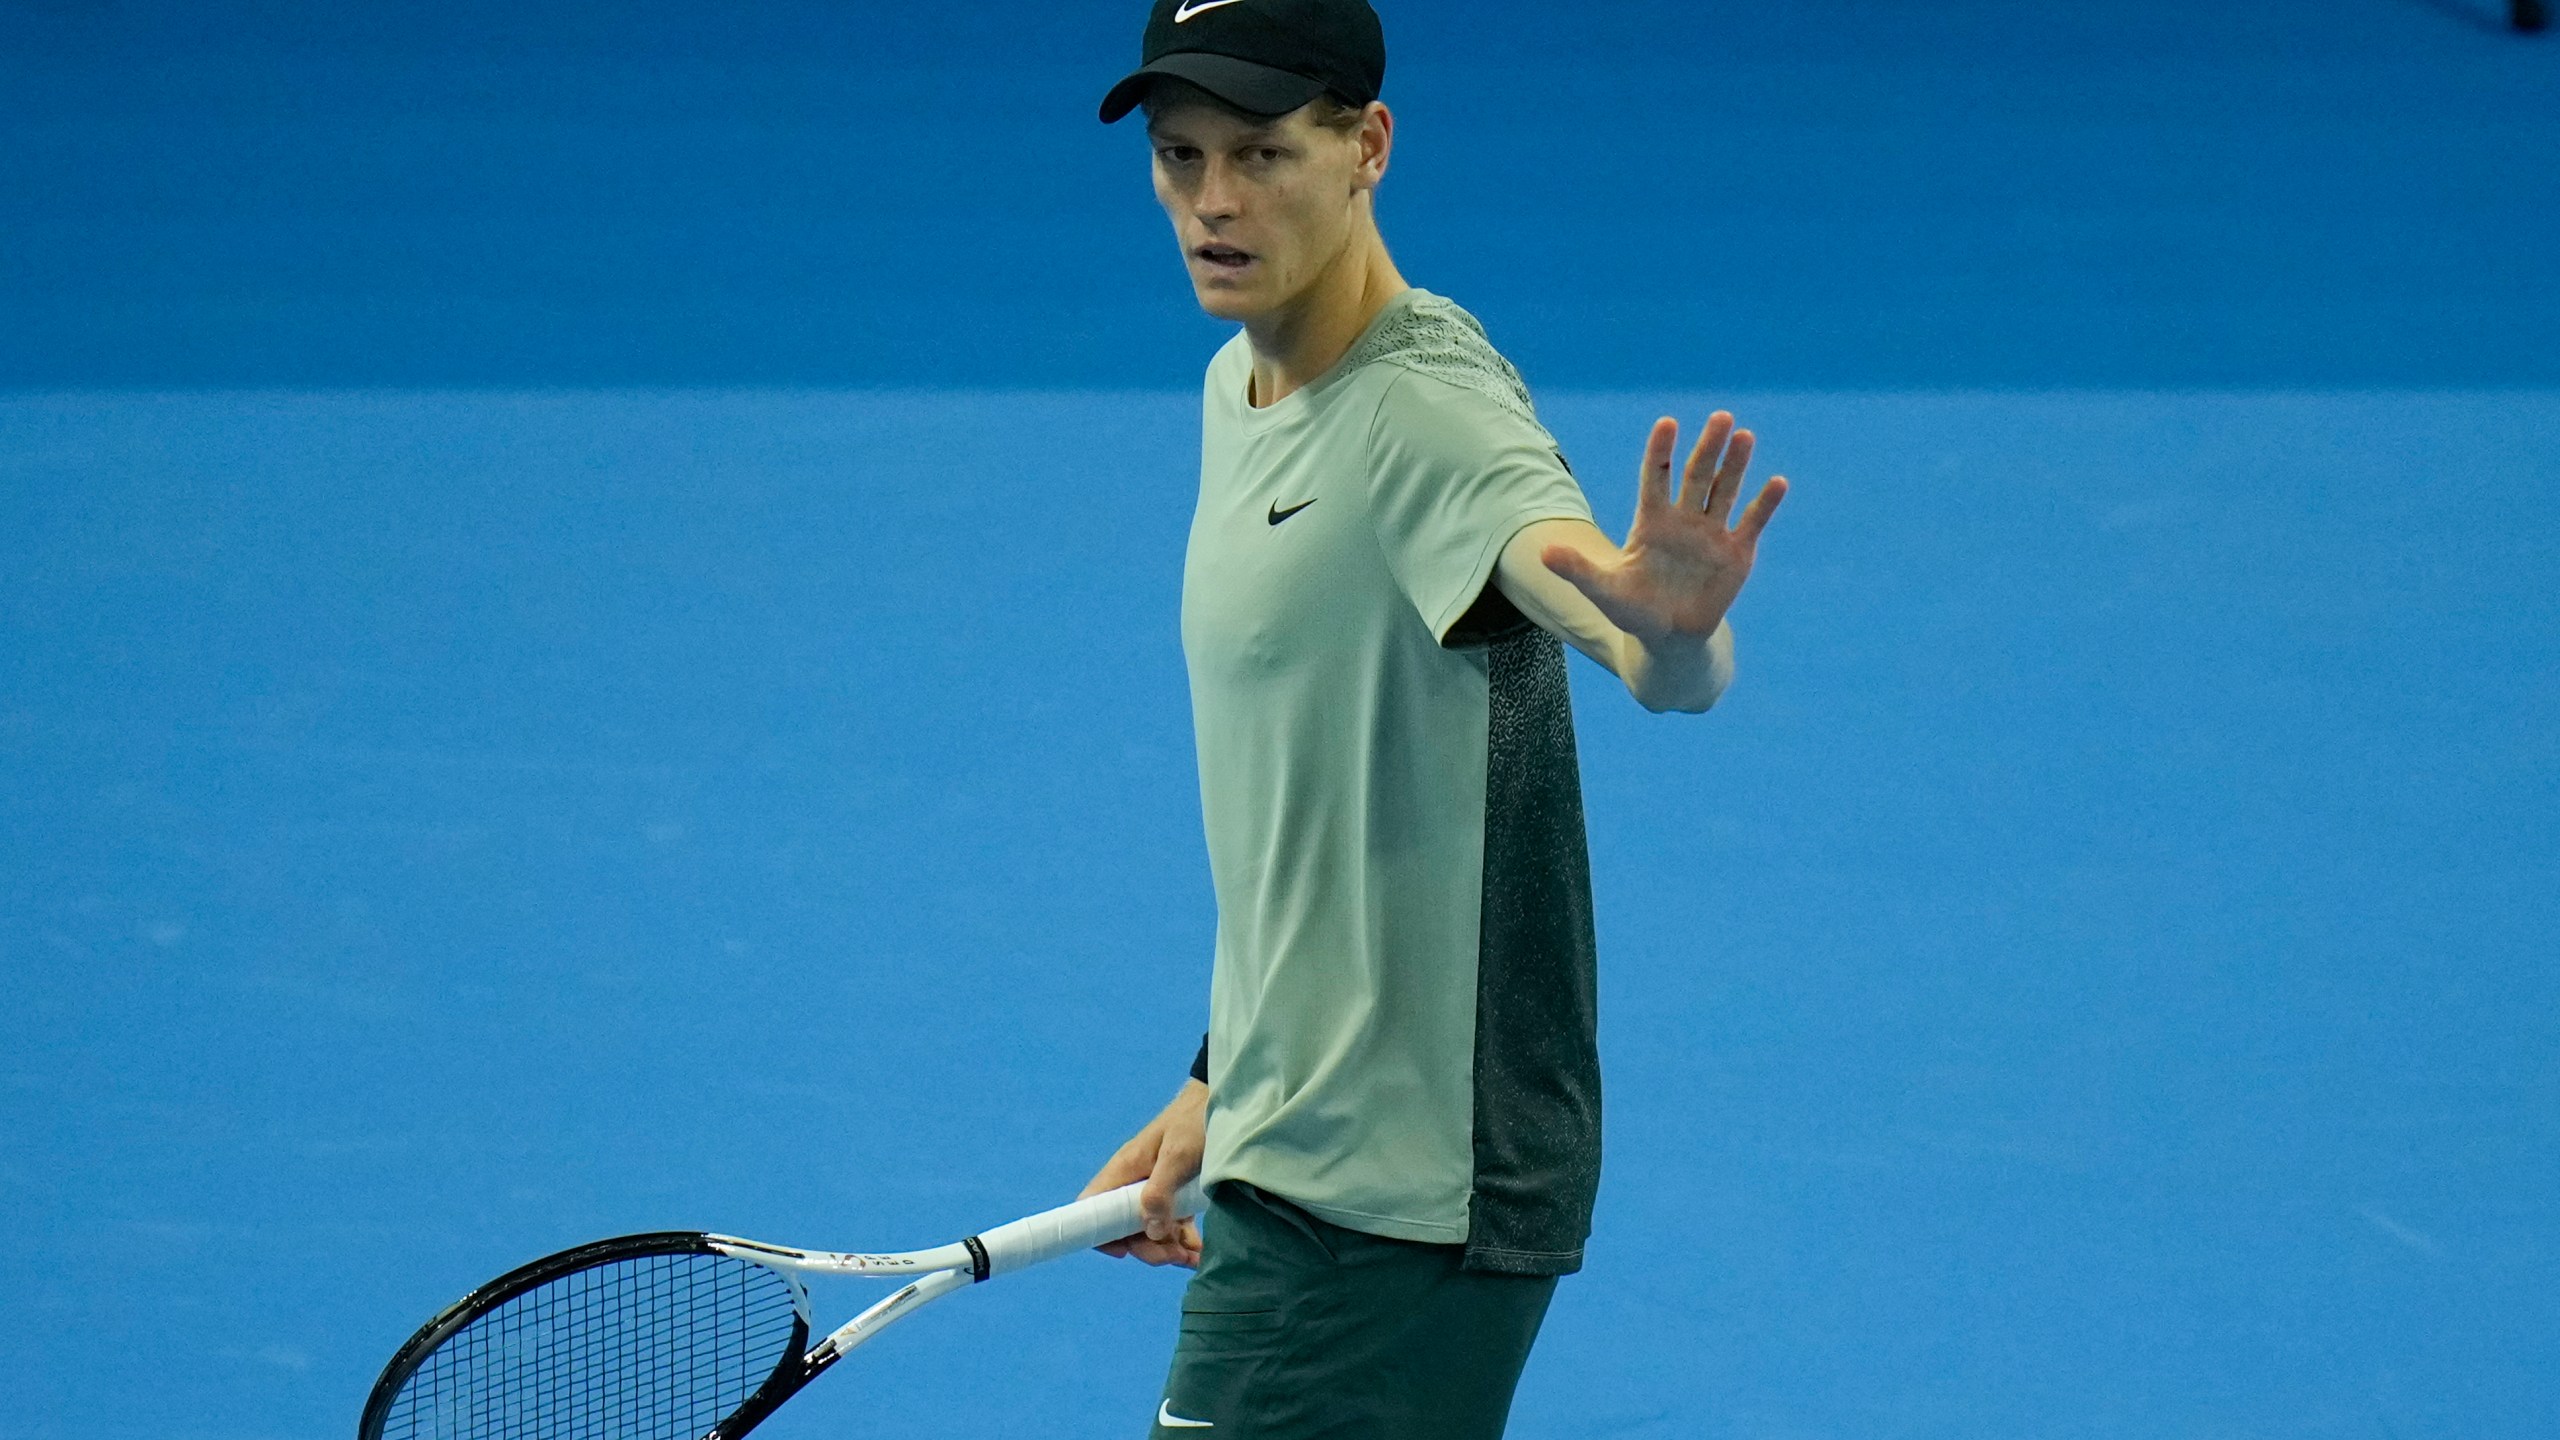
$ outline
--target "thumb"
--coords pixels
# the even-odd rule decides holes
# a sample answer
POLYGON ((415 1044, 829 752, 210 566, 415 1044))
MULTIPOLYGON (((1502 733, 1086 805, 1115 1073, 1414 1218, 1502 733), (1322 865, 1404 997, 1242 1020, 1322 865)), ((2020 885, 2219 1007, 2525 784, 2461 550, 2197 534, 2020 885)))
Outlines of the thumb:
POLYGON ((1598 583, 1599 571, 1593 560, 1576 547, 1552 543, 1541 550, 1540 559, 1549 571, 1587 593, 1598 583))
POLYGON ((1197 1141, 1176 1133, 1167 1137, 1167 1142, 1159 1151, 1153 1170, 1140 1194, 1141 1208, 1149 1239, 1166 1241, 1177 1237, 1180 1217, 1175 1211, 1180 1189, 1201 1172, 1201 1155, 1197 1141))
POLYGON ((1161 1162, 1140 1191, 1141 1209, 1145 1234, 1151 1241, 1166 1241, 1173 1237, 1176 1218, 1173 1213, 1175 1195, 1181 1182, 1174 1168, 1161 1162))

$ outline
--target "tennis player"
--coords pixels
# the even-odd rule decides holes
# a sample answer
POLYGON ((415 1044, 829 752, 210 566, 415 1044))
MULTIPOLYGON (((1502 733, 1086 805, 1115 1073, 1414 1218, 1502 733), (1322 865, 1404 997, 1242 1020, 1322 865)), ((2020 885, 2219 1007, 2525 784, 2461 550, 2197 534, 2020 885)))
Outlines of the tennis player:
POLYGON ((1138 68, 1102 101, 1105 123, 1144 107, 1155 183, 1201 306, 1242 329, 1207 365, 1199 497, 1186 553, 1182 613, 1206 835, 1218 913, 1208 1032, 1188 1084, 1096 1174, 1087 1192, 1147 1180, 1147 1228, 1109 1251, 1195 1267, 1154 1435, 1211 1430, 1235 1440, 1406 1440, 1498 1436, 1558 1278, 1581 1265, 1601 1155, 1591 894, 1562 641, 1609 669, 1649 711, 1706 711, 1732 675, 1730 608, 1786 486, 1774 477, 1734 519, 1753 437, 1711 415, 1674 484, 1675 419, 1657 419, 1643 447, 1638 513, 1623 547, 1607 539, 1519 377, 1466 310, 1400 276, 1374 220, 1396 122, 1378 98, 1386 61, 1381 24, 1366 0, 1156 0, 1138 68), (1174 1190, 1197 1174, 1212 1188, 1199 1223, 1172 1214, 1174 1190))

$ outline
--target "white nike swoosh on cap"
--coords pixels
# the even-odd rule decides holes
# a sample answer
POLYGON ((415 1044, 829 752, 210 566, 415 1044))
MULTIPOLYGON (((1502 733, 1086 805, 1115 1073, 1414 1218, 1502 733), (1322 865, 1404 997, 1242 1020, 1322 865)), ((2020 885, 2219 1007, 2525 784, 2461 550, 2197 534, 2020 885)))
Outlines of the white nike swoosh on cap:
MULTIPOLYGON (((1172 1414, 1169 1399, 1161 1402, 1157 1422, 1161 1426, 1167 1428, 1215 1428, 1214 1422, 1180 1417, 1172 1414)), ((1214 4, 1234 3, 1234 0, 1209 0, 1214 4)))
POLYGON ((1173 18, 1175 23, 1183 23, 1203 12, 1226 5, 1239 3, 1239 0, 1188 0, 1179 6, 1173 18))

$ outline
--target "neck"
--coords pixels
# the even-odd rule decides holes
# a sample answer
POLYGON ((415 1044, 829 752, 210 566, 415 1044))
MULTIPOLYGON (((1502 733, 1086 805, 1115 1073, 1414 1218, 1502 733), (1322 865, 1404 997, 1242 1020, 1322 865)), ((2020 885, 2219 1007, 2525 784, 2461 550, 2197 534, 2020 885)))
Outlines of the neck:
POLYGON ((1272 404, 1329 370, 1345 353, 1389 300, 1409 287, 1395 267, 1373 223, 1356 228, 1353 240, 1307 289, 1279 310, 1244 322, 1254 357, 1251 404, 1258 408, 1272 404))

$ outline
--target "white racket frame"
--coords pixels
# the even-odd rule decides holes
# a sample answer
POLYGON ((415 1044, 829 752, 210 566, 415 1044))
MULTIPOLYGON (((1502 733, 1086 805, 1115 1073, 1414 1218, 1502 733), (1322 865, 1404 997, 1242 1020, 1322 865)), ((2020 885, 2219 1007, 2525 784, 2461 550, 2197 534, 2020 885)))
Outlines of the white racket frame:
MULTIPOLYGON (((1001 1225, 959 1242, 916 1251, 881 1253, 812 1251, 718 1234, 703 1237, 718 1253, 781 1271, 820 1275, 901 1278, 910 1282, 833 1331, 806 1355, 814 1373, 933 1301, 972 1284, 1138 1233, 1144 1228, 1139 1183, 1098 1194, 1001 1225)), ((1180 1217, 1199 1215, 1206 1201, 1196 1180, 1177 1193, 1174 1211, 1180 1217)))

